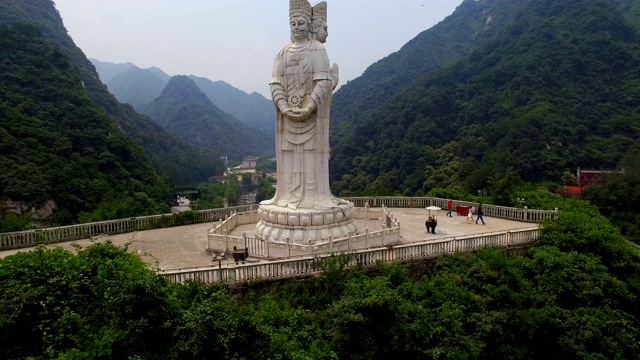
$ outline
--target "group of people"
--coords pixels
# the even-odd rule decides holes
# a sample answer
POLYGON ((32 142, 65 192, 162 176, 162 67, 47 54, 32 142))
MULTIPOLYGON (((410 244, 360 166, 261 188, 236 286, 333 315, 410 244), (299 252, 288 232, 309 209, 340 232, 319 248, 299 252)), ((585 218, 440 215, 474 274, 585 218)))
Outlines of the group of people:
MULTIPOLYGON (((466 221, 474 221, 473 216, 475 212, 476 216, 476 220, 475 221, 477 225, 480 220, 484 226, 485 224, 483 217, 483 210, 482 205, 480 202, 477 207, 471 207, 468 212, 466 221)), ((448 211, 447 216, 452 217, 453 205, 453 203, 452 199, 449 199, 447 204, 448 208, 448 211)))
POLYGON ((483 211, 482 204, 478 204, 477 210, 475 207, 471 207, 468 212, 467 219, 468 222, 469 220, 473 222, 473 215, 475 211, 476 215, 476 219, 475 221, 477 225, 480 220, 484 226, 485 223, 483 217, 483 211))

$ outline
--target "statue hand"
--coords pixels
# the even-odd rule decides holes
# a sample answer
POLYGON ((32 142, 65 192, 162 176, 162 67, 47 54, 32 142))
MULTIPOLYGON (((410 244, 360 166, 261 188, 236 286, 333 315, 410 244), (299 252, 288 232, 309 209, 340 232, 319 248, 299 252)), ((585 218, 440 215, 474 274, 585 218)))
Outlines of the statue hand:
POLYGON ((291 118, 294 116, 294 109, 292 108, 285 108, 281 111, 286 117, 291 118))
POLYGON ((334 63, 330 68, 329 71, 330 75, 332 79, 332 86, 334 90, 339 81, 339 69, 338 65, 334 63))
POLYGON ((288 109, 291 110, 291 115, 284 114, 286 115, 292 120, 301 122, 307 119, 311 113, 311 110, 307 107, 303 108, 297 109, 288 109))

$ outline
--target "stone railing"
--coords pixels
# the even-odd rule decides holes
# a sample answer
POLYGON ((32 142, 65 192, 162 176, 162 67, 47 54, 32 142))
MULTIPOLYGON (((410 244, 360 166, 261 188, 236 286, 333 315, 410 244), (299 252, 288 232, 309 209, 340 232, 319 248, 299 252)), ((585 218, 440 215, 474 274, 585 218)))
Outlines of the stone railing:
MULTIPOLYGON (((176 214, 166 214, 123 219, 33 230, 9 233, 0 233, 0 250, 29 247, 42 243, 54 243, 88 238, 101 235, 109 235, 167 227, 218 221, 239 212, 247 212, 258 209, 258 205, 250 205, 235 207, 203 210, 176 214)), ((353 202, 355 206, 363 208, 355 211, 375 211, 375 209, 363 210, 368 202, 370 208, 390 207, 421 208, 434 205, 446 209, 447 199, 420 197, 353 197, 345 199, 353 202)), ((537 223, 548 217, 554 218, 557 210, 538 210, 514 208, 483 204, 484 214, 486 215, 519 221, 537 223)), ((475 206, 477 203, 454 200, 454 210, 458 205, 475 206)))
MULTIPOLYGON (((441 239, 441 240, 399 245, 393 245, 371 249, 354 250, 342 252, 346 257, 347 267, 362 265, 374 265, 385 262, 427 259, 434 258, 458 251, 473 251, 487 247, 515 247, 533 244, 539 236, 539 229, 537 228, 514 230, 441 239)), ((189 280, 207 283, 222 282, 243 282, 263 279, 267 280, 317 275, 322 269, 322 261, 332 254, 327 254, 320 256, 302 256, 297 258, 256 263, 193 269, 163 271, 159 272, 168 278, 172 283, 183 283, 189 280)))
POLYGON ((367 227, 362 234, 306 245, 289 242, 266 242, 261 239, 247 237, 246 232, 240 236, 228 235, 237 226, 257 223, 258 215, 256 211, 244 213, 235 213, 209 230, 207 238, 207 253, 229 253, 233 248, 240 249, 247 248, 250 256, 254 258, 273 259, 305 256, 315 254, 354 250, 378 246, 384 246, 397 243, 399 239, 400 229, 400 224, 386 208, 379 209, 357 208, 354 214, 354 219, 376 219, 383 223, 384 230, 370 231, 367 227))
POLYGON ((0 234, 0 250, 29 247, 42 243, 55 243, 89 238, 101 235, 109 235, 137 231, 217 221, 238 212, 246 212, 257 209, 257 205, 242 206, 226 208, 184 212, 175 214, 167 214, 137 217, 124 219, 48 228, 0 234))
MULTIPOLYGON (((352 197, 344 199, 354 203, 354 206, 363 207, 368 203, 370 207, 380 207, 385 206, 391 208, 422 208, 430 206, 437 206, 443 209, 447 209, 447 205, 448 199, 426 197, 422 198, 416 197, 352 197)), ((517 208, 493 205, 489 204, 483 204, 482 206, 485 216, 495 217, 518 221, 536 223, 540 222, 546 218, 554 219, 558 210, 536 210, 524 208, 517 208)), ((453 200, 453 207, 454 211, 459 206, 477 206, 478 202, 472 202, 453 200)))

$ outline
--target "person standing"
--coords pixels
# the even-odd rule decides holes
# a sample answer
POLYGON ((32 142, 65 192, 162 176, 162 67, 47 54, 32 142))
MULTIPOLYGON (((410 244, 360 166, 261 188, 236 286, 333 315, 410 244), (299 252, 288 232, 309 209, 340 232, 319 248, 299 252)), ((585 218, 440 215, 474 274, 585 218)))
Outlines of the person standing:
POLYGON ((447 216, 452 217, 452 213, 453 205, 452 199, 448 199, 448 204, 447 202, 448 210, 447 216))
POLYGON ((478 221, 482 221, 482 224, 485 225, 485 223, 483 219, 483 210, 481 202, 478 206, 477 211, 476 225, 477 223, 478 225, 478 221))

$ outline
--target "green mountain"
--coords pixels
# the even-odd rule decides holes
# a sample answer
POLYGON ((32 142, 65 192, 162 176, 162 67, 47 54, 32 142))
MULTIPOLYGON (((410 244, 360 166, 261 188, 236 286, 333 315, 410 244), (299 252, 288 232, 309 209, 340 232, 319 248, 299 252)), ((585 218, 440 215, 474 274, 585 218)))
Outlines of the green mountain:
POLYGON ((163 71, 157 67, 153 66, 152 67, 145 69, 145 70, 149 71, 155 75, 163 82, 166 84, 171 78, 173 76, 171 76, 167 74, 163 71))
MULTIPOLYGON (((189 76, 213 103, 217 107, 248 125, 268 131, 274 131, 275 127, 274 111, 272 102, 257 92, 249 94, 223 81, 213 81, 206 78, 192 75, 189 76)), ((149 103, 159 95, 171 77, 156 67, 141 69, 131 63, 132 67, 124 66, 129 64, 115 64, 102 62, 98 60, 92 60, 101 78, 109 78, 109 81, 105 81, 110 91, 120 102, 132 104, 136 108, 149 103), (119 69, 118 73, 114 73, 114 69, 119 69), (165 85, 159 87, 160 82, 165 85)))
POLYGON ((228 113, 239 119, 248 125, 271 131, 275 131, 275 119, 273 103, 260 94, 256 92, 249 94, 223 81, 212 81, 206 78, 194 76, 189 76, 213 103, 223 111, 228 113))
POLYGON ((640 31, 640 3, 636 0, 612 0, 613 3, 619 8, 626 19, 632 26, 636 28, 637 31, 640 31))
POLYGON ((44 205, 54 211, 54 222, 61 224, 75 222, 81 212, 91 212, 103 204, 135 199, 142 208, 132 214, 141 214, 165 210, 161 205, 170 196, 168 185, 157 176, 140 147, 131 141, 89 97, 79 72, 62 51, 51 47, 40 31, 35 26, 20 24, 7 25, 0 23, 0 153, 0 202, 21 203, 21 207, 40 209, 44 205))
POLYGON ((341 86, 333 97, 331 114, 332 142, 340 137, 344 128, 349 128, 363 119, 367 118, 390 97, 405 89, 421 76, 432 71, 441 69, 468 55, 472 50, 484 44, 501 33, 528 0, 465 0, 452 14, 433 27, 419 34, 413 39, 405 44, 399 51, 395 52, 369 66, 361 76, 341 86))
POLYGON ((469 190, 482 189, 497 182, 507 174, 514 174, 528 181, 559 180, 564 171, 574 171, 577 166, 589 168, 616 168, 623 156, 639 146, 640 134, 640 46, 638 33, 616 4, 609 1, 549 0, 530 0, 501 34, 461 60, 442 70, 432 72, 420 78, 399 94, 390 98, 338 140, 332 151, 331 172, 335 191, 358 191, 382 188, 411 193, 426 191, 435 186, 450 186, 469 190))
POLYGON ((134 64, 129 62, 125 63, 117 63, 103 62, 96 59, 91 59, 90 57, 90 61, 94 66, 101 80, 104 84, 108 84, 111 79, 117 75, 131 69, 136 67, 134 64))
POLYGON ((132 107, 119 103, 100 80, 94 67, 81 50, 75 45, 65 29, 59 14, 51 0, 5 0, 0 2, 0 22, 5 24, 24 23, 32 24, 40 29, 51 46, 59 49, 79 72, 87 95, 103 110, 108 114, 115 125, 134 141, 143 147, 145 153, 158 173, 170 176, 173 181, 178 184, 187 184, 200 182, 215 174, 221 174, 223 170, 223 165, 219 159, 209 157, 163 129, 146 116, 136 113, 132 107))
POLYGON ((122 103, 129 103, 136 109, 153 101, 162 91, 169 80, 164 81, 152 71, 148 69, 142 69, 134 67, 116 75, 106 84, 110 92, 122 103))
POLYGON ((273 133, 258 130, 247 125, 216 107, 192 80, 186 76, 174 76, 159 96, 151 103, 141 108, 141 111, 147 114, 159 124, 169 131, 179 134, 184 140, 195 146, 211 151, 215 151, 232 159, 241 160, 244 156, 261 154, 274 148, 273 133))

